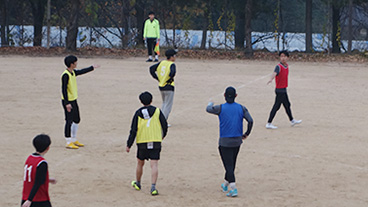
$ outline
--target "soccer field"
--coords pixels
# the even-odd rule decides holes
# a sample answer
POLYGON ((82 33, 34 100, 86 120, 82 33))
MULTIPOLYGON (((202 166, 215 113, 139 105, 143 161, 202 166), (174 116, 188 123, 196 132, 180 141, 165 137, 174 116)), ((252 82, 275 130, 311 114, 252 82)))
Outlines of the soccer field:
POLYGON ((302 206, 308 207, 315 206, 368 206, 368 117, 368 64, 336 63, 311 63, 289 62, 290 70, 288 92, 294 117, 304 121, 301 125, 291 127, 283 107, 278 112, 273 123, 278 126, 278 130, 266 130, 265 125, 275 97, 274 84, 266 85, 267 81, 277 62, 206 60, 177 59, 176 87, 173 110, 169 118, 170 128, 164 141, 159 166, 159 177, 157 185, 160 195, 155 197, 150 196, 150 164, 145 164, 141 191, 135 191, 129 184, 135 178, 136 156, 135 144, 129 154, 124 151, 134 113, 141 105, 138 99, 140 93, 147 90, 153 94, 153 105, 161 107, 161 98, 156 82, 148 73, 149 63, 145 63, 143 58, 114 59, 94 58, 79 58, 78 68, 86 67, 94 63, 100 64, 101 68, 77 78, 79 94, 78 101, 81 114, 78 137, 86 146, 77 150, 66 149, 64 135, 64 114, 61 104, 60 76, 65 69, 62 57, 43 57, 1 56, 0 61, 0 131, 1 145, 0 174, 1 180, 0 207, 20 206, 24 163, 29 154, 33 152, 32 138, 39 133, 48 133, 52 140, 51 149, 45 157, 49 164, 50 177, 55 177, 59 183, 50 186, 50 195, 53 206, 98 207, 133 206, 257 206, 261 207, 302 206), (218 118, 204 111, 211 97, 216 104, 224 102, 223 94, 226 87, 231 85, 237 88, 238 97, 236 101, 246 106, 254 120, 254 127, 251 134, 241 147, 235 172, 239 194, 238 198, 228 198, 219 188, 223 181, 224 171, 218 152, 218 118))

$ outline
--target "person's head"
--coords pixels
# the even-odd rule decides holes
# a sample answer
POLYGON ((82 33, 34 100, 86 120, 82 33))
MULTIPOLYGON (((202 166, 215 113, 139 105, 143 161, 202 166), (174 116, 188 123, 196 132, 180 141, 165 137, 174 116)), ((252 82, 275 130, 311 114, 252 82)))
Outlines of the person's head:
POLYGON ((152 102, 152 98, 153 98, 151 93, 147 91, 142 93, 141 93, 139 97, 140 100, 143 105, 146 106, 150 105, 152 102))
POLYGON ((70 55, 66 57, 65 56, 64 62, 67 67, 68 68, 69 68, 73 69, 77 67, 77 60, 78 60, 76 56, 70 55))
POLYGON ((289 55, 288 51, 284 50, 282 51, 280 51, 279 54, 280 60, 282 63, 286 63, 288 61, 289 55))
POLYGON ((234 103, 235 99, 237 96, 236 89, 230 86, 231 87, 227 87, 224 94, 225 99, 227 103, 234 103))
POLYGON ((51 140, 49 136, 45 134, 38 134, 33 140, 33 145, 36 151, 36 152, 46 154, 49 149, 50 143, 51 145, 51 140))
POLYGON ((155 13, 152 11, 150 11, 148 15, 151 21, 152 20, 155 18, 155 13))
POLYGON ((167 60, 169 60, 173 62, 177 59, 176 58, 177 51, 173 49, 168 49, 165 53, 166 58, 167 56, 167 60))

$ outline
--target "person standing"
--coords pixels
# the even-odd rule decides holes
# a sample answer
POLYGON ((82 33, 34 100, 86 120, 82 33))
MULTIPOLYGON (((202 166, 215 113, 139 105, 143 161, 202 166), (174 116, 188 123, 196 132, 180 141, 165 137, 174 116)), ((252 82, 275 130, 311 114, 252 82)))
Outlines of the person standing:
POLYGON ((130 133, 129 137, 127 141, 126 152, 129 153, 135 139, 137 144, 137 157, 136 180, 131 182, 131 184, 137 191, 141 190, 141 179, 143 172, 143 167, 145 163, 145 160, 150 160, 151 170, 151 181, 152 179, 151 192, 150 190, 152 196, 158 195, 158 191, 156 188, 156 184, 158 176, 158 162, 160 158, 161 146, 161 142, 165 137, 167 133, 167 122, 160 109, 155 107, 151 105, 152 101, 152 96, 150 92, 145 92, 140 94, 139 98, 143 106, 135 112, 132 122, 131 127, 130 133))
POLYGON ((159 82, 159 89, 161 93, 163 103, 161 109, 167 121, 172 108, 174 95, 175 84, 174 83, 174 78, 176 74, 176 67, 174 63, 176 60, 176 56, 177 52, 173 49, 170 49, 165 52, 165 56, 167 57, 167 60, 162 61, 150 67, 150 72, 151 76, 159 82))
POLYGON ((64 133, 66 141, 66 148, 71 149, 77 149, 85 145, 77 140, 76 136, 80 119, 79 108, 77 102, 78 95, 76 77, 77 76, 87 73, 94 70, 96 68, 101 67, 98 65, 93 65, 87 68, 79 70, 76 70, 77 64, 77 57, 72 55, 68 55, 70 56, 65 57, 64 62, 67 67, 67 69, 62 73, 61 78, 62 100, 62 105, 64 110, 66 123, 65 124, 65 128, 64 133))
POLYGON ((253 120, 251 116, 246 107, 239 104, 234 101, 237 96, 235 88, 231 87, 226 88, 224 96, 225 96, 226 103, 220 105, 216 105, 212 102, 209 103, 206 109, 207 112, 213 114, 218 115, 220 124, 219 152, 226 172, 225 175, 225 182, 221 184, 221 188, 223 192, 227 192, 227 197, 235 197, 239 194, 235 184, 235 175, 234 173, 236 165, 237 158, 242 142, 248 137, 251 132, 253 125, 253 120), (247 130, 243 135, 243 118, 248 122, 247 130), (228 191, 228 187, 230 187, 230 191, 228 191))
POLYGON ((22 197, 22 201, 21 203, 22 207, 51 207, 50 199, 49 194, 49 183, 55 184, 57 180, 53 178, 49 178, 48 167, 48 162, 44 159, 44 155, 48 152, 50 147, 51 141, 49 135, 41 134, 36 136, 33 140, 33 145, 36 151, 28 157, 25 163, 24 170, 23 186, 22 197))
POLYGON ((159 22, 156 18, 155 20, 155 13, 151 11, 150 13, 149 11, 149 18, 145 21, 144 26, 143 36, 143 40, 147 42, 147 48, 149 57, 147 61, 145 62, 151 62, 153 61, 152 56, 153 53, 155 53, 155 62, 158 62, 158 55, 154 50, 156 43, 159 43, 160 41, 160 27, 159 22))
POLYGON ((289 69, 288 64, 287 62, 289 57, 289 53, 286 51, 280 51, 279 55, 280 59, 280 63, 277 65, 270 79, 267 84, 270 84, 275 78, 276 82, 276 86, 275 91, 276 95, 275 102, 273 106, 269 116, 268 123, 266 124, 266 128, 269 129, 277 129, 278 127, 272 124, 272 122, 275 116, 277 111, 281 108, 281 103, 283 105, 291 123, 291 127, 302 122, 302 120, 297 120, 293 118, 291 110, 291 104, 289 100, 287 92, 288 82, 289 69))

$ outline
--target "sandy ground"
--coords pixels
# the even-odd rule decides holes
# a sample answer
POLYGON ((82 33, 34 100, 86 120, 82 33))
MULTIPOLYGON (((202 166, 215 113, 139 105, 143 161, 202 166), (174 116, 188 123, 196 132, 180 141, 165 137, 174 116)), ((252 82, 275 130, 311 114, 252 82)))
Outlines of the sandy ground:
POLYGON ((154 197, 150 196, 150 167, 146 164, 143 179, 143 189, 138 193, 129 184, 135 178, 136 152, 135 145, 129 154, 124 151, 133 113, 141 106, 138 100, 139 93, 146 90, 154 94, 154 105, 161 106, 161 99, 156 83, 148 73, 149 63, 145 63, 143 58, 119 59, 79 59, 79 68, 98 62, 103 67, 78 78, 79 96, 78 100, 82 119, 78 132, 79 138, 87 146, 78 150, 68 150, 64 148, 65 141, 63 136, 64 116, 60 99, 60 76, 64 69, 62 57, 42 58, 15 56, 2 56, 0 60, 0 137, 1 141, 0 174, 0 207, 19 206, 21 197, 24 161, 33 150, 31 141, 37 133, 48 133, 52 139, 52 146, 46 157, 48 161, 50 176, 57 178, 58 183, 50 186, 50 196, 54 206, 97 207, 136 206, 288 206, 350 206, 368 206, 368 142, 367 138, 368 72, 367 65, 336 63, 290 63, 289 95, 294 116, 304 122, 298 126, 291 128, 283 108, 277 114, 274 123, 280 127, 276 130, 266 130, 264 126, 274 100, 273 85, 266 85, 268 77, 277 62, 219 61, 206 61, 178 59, 177 68, 175 102, 169 121, 172 125, 164 142, 159 167, 159 180, 157 186, 161 195, 154 197), (221 94, 228 85, 238 87, 237 101, 248 108, 255 121, 253 132, 242 146, 238 159, 236 174, 239 198, 227 198, 220 188, 224 172, 217 149, 218 131, 218 118, 204 111, 210 97, 218 104, 224 101, 221 94))

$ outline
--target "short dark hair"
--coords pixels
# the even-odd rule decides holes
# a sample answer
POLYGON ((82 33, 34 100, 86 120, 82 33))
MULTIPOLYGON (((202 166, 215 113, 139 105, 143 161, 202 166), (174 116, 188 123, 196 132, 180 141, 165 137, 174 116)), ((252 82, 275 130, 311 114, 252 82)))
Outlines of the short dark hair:
POLYGON ((36 136, 33 140, 33 145, 36 150, 36 151, 41 153, 45 151, 50 145, 51 144, 51 140, 49 136, 45 134, 40 134, 36 136))
POLYGON ((169 49, 165 52, 165 57, 166 55, 167 59, 169 59, 173 56, 177 54, 177 51, 174 49, 169 49))
POLYGON ((64 61, 65 65, 69 68, 71 64, 77 62, 77 60, 78 60, 76 56, 72 55, 68 55, 70 56, 65 57, 64 61))
POLYGON ((226 88, 225 93, 225 99, 227 103, 233 103, 235 99, 236 95, 236 89, 234 87, 230 86, 226 88))
POLYGON ((151 93, 147 91, 142 93, 141 93, 139 97, 140 100, 143 105, 147 105, 151 104, 152 100, 152 98, 153 98, 151 93))
POLYGON ((283 50, 279 52, 279 56, 281 56, 281 54, 283 54, 287 56, 288 58, 289 56, 289 52, 285 50, 283 50))
POLYGON ((154 15, 156 14, 152 11, 151 11, 147 14, 150 15, 154 15))

